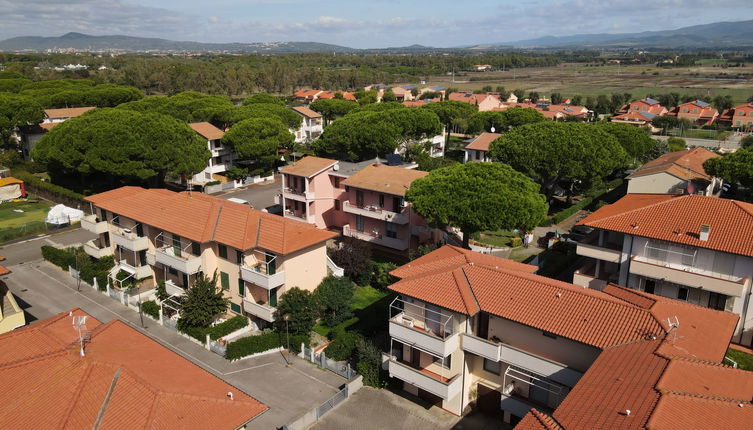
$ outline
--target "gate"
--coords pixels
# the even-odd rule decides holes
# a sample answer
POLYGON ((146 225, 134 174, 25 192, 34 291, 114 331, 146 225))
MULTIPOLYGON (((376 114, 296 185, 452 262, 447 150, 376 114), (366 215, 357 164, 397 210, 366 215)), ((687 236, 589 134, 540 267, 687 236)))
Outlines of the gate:
POLYGON ((316 409, 317 420, 319 419, 336 406, 340 403, 348 398, 348 386, 346 385, 342 390, 337 393, 332 397, 326 401, 316 409))

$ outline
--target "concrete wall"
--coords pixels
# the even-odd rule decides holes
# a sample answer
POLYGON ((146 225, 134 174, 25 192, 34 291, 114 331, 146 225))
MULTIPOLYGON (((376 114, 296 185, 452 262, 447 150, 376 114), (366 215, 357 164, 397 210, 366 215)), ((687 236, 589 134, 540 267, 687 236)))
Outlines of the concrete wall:
POLYGON ((280 290, 278 297, 285 291, 293 287, 298 287, 305 290, 313 291, 327 274, 326 257, 326 245, 322 242, 321 244, 301 250, 283 257, 282 266, 278 266, 278 270, 285 270, 285 284, 280 290))
POLYGON ((628 193, 649 193, 662 194, 671 193, 679 187, 682 187, 687 182, 667 173, 657 173, 655 174, 631 178, 628 183, 628 193))

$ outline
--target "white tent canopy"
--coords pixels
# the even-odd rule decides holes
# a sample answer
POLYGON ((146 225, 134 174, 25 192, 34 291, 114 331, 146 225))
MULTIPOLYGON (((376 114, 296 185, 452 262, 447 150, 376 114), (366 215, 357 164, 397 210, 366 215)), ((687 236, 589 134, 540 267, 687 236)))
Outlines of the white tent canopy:
POLYGON ((78 209, 68 207, 62 204, 58 204, 50 209, 45 220, 46 223, 51 224, 61 225, 79 221, 84 217, 84 212, 78 209))

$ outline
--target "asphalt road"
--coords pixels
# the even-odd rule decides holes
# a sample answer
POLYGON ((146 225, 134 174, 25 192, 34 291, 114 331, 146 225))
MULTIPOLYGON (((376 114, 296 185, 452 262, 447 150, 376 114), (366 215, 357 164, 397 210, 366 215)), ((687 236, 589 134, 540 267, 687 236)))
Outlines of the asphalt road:
POLYGON ((222 198, 227 199, 232 197, 242 199, 250 202, 253 207, 257 209, 265 209, 276 204, 274 202, 274 197, 281 192, 281 182, 278 178, 275 182, 264 184, 257 184, 246 187, 242 189, 232 190, 234 191, 220 193, 215 195, 222 198))
POLYGON ((0 254, 8 259, 3 264, 7 266, 38 260, 42 258, 41 253, 41 246, 46 245, 61 245, 66 246, 77 245, 81 245, 87 241, 96 238, 96 235, 85 230, 79 228, 76 229, 54 234, 41 235, 35 238, 0 246, 0 254))

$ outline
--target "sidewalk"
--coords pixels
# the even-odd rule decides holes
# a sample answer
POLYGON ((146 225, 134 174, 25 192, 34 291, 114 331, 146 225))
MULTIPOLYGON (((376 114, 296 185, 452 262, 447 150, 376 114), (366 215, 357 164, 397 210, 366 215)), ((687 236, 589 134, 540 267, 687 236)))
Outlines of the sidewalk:
POLYGON ((333 373, 324 370, 294 356, 287 356, 277 353, 240 361, 231 362, 197 344, 162 326, 154 320, 144 317, 145 329, 141 324, 138 313, 86 285, 82 284, 80 293, 76 291, 76 281, 57 268, 43 261, 9 266, 13 273, 3 279, 19 301, 20 306, 40 320, 75 307, 79 307, 102 322, 117 318, 187 359, 269 406, 270 410, 253 421, 248 428, 257 429, 276 428, 294 420, 307 410, 320 404, 336 393, 345 380, 333 373))

